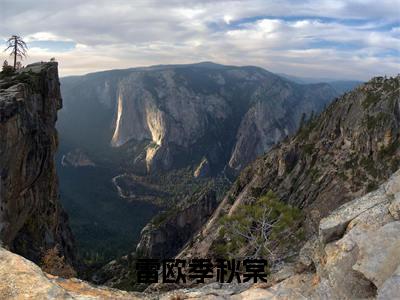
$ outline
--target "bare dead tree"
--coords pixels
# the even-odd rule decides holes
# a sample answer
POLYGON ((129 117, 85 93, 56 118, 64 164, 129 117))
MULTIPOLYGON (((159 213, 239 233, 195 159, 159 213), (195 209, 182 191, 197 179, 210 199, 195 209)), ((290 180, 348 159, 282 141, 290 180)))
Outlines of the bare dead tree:
POLYGON ((26 53, 28 48, 26 44, 22 39, 21 37, 16 35, 12 35, 7 41, 7 47, 4 51, 11 49, 10 57, 11 56, 15 57, 14 58, 14 62, 13 66, 14 70, 16 70, 17 64, 17 57, 18 57, 22 60, 25 56, 26 58, 26 53))

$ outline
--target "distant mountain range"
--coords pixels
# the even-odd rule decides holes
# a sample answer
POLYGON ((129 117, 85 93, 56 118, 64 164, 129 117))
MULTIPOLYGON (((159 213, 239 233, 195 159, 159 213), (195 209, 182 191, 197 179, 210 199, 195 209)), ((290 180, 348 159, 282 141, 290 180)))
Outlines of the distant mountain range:
POLYGON ((278 73, 278 75, 285 78, 297 83, 302 84, 320 83, 322 82, 327 83, 331 85, 341 94, 350 91, 357 86, 363 83, 362 81, 354 80, 336 79, 321 77, 323 78, 301 77, 295 76, 282 73, 278 73))

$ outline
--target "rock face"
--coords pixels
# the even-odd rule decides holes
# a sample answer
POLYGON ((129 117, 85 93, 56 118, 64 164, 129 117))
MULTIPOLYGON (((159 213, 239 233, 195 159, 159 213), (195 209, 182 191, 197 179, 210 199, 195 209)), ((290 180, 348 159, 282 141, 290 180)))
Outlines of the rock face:
POLYGON ((62 107, 58 76, 57 63, 39 63, 24 68, 19 74, 1 79, 0 84, 0 236, 3 246, 36 262, 40 262, 44 252, 48 249, 56 247, 70 264, 74 260, 72 236, 68 226, 67 217, 60 205, 58 197, 58 185, 54 157, 58 142, 55 124, 57 117, 57 111, 62 107))
POLYGON ((343 205, 321 221, 319 226, 320 230, 317 238, 309 240, 302 249, 291 272, 282 272, 287 275, 271 274, 268 284, 257 284, 243 288, 239 285, 227 285, 209 284, 199 288, 183 289, 161 294, 160 299, 168 299, 179 296, 184 299, 330 299, 397 299, 400 294, 399 276, 400 256, 399 248, 400 236, 400 221, 397 215, 393 215, 389 208, 397 205, 400 194, 400 188, 394 189, 388 187, 399 186, 400 180, 400 169, 384 184, 377 190, 343 205), (325 234, 328 228, 335 233, 335 238, 327 243, 325 234), (343 228, 337 226, 338 223, 343 224, 343 228))
POLYGON ((161 215, 151 222, 143 229, 140 242, 137 246, 136 252, 146 257, 153 258, 173 258, 186 243, 203 225, 208 219, 214 211, 217 205, 216 193, 212 190, 200 195, 195 196, 195 202, 186 204, 186 206, 174 209, 174 215, 168 215, 172 212, 167 212, 165 216, 161 215))
POLYGON ((236 170, 240 170, 260 154, 267 150, 275 143, 296 130, 303 113, 310 115, 312 111, 318 112, 338 94, 329 84, 300 85, 259 68, 253 67, 237 67, 225 66, 209 63, 202 63, 192 65, 161 66, 104 72, 63 79, 63 92, 65 100, 65 109, 61 116, 59 129, 73 141, 79 144, 75 132, 79 131, 82 139, 87 136, 87 141, 82 141, 85 146, 96 136, 97 142, 102 141, 102 146, 106 148, 106 143, 114 147, 127 149, 134 169, 144 169, 148 172, 159 171, 190 165, 199 165, 203 158, 207 159, 213 172, 219 171, 227 165, 236 170), (91 132, 88 127, 94 128, 99 124, 98 130, 103 134, 91 132), (99 112, 93 117, 93 109, 99 112))
POLYGON ((400 194, 400 169, 384 184, 375 191, 352 201, 340 207, 321 221, 319 226, 320 232, 318 236, 308 241, 300 252, 300 256, 295 261, 295 266, 288 263, 286 271, 271 275, 267 283, 221 284, 213 283, 194 288, 178 289, 170 292, 148 293, 130 293, 104 287, 95 286, 76 279, 64 279, 47 275, 31 262, 0 247, 0 293, 4 299, 172 299, 299 299, 397 299, 400 292, 399 278, 400 262, 399 246, 400 238, 400 221, 389 208, 397 205, 400 194), (346 220, 345 230, 336 231, 336 239, 326 243, 323 231, 330 227, 334 230, 337 220, 346 220), (365 203, 375 203, 371 206, 365 206, 365 203))
POLYGON ((103 287, 95 287, 87 283, 77 279, 65 279, 49 275, 41 271, 38 266, 18 255, 12 253, 0 247, 0 291, 1 299, 7 300, 16 299, 61 299, 80 299, 84 300, 91 299, 143 299, 134 293, 125 292, 103 287))
POLYGON ((277 85, 270 86, 267 84, 258 89, 253 97, 261 99, 265 97, 267 99, 284 99, 289 102, 282 104, 276 101, 256 101, 245 114, 242 120, 236 136, 236 142, 229 162, 229 166, 236 170, 241 170, 254 160, 255 158, 264 153, 277 143, 293 133, 297 130, 301 116, 301 112, 307 113, 314 112, 319 112, 320 108, 316 109, 314 100, 322 97, 322 95, 334 96, 329 85, 318 85, 300 86, 300 90, 287 85, 284 87, 277 85), (297 108, 297 99, 303 99, 306 101, 301 101, 301 109, 297 108))
MULTIPOLYGON (((212 217, 203 229, 204 237, 198 239, 192 248, 184 252, 189 255, 202 255, 210 251, 217 237, 219 217, 227 213, 232 214, 238 205, 247 199, 260 196, 271 190, 283 201, 303 209, 307 217, 305 226, 308 234, 312 234, 317 228, 320 219, 342 204, 372 190, 385 180, 399 167, 400 155, 399 147, 400 125, 400 77, 388 78, 378 77, 348 93, 335 101, 319 116, 301 128, 297 134, 275 146, 268 152, 242 171, 235 183, 212 217)), ((341 220, 336 220, 337 231, 332 232, 326 231, 323 235, 326 242, 335 237, 335 232, 341 233, 352 214, 341 220)), ((364 203, 364 209, 369 209, 374 203, 364 203)))

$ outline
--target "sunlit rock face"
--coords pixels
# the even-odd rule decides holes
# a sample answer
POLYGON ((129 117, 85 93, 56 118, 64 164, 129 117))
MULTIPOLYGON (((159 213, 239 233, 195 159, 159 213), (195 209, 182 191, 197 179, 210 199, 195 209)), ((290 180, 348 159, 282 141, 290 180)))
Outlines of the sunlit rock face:
MULTIPOLYGON (((67 108, 61 117, 60 130, 74 132, 74 127, 81 126, 80 136, 88 135, 87 141, 103 133, 97 140, 104 139, 104 143, 114 148, 125 148, 130 154, 131 160, 135 166, 144 165, 147 172, 167 171, 179 167, 199 165, 204 158, 209 162, 210 175, 227 167, 239 171, 260 154, 266 151, 275 143, 296 130, 303 113, 310 117, 312 111, 318 112, 337 95, 334 89, 327 84, 300 85, 282 78, 260 68, 224 66, 210 63, 201 63, 192 65, 177 65, 110 71, 63 79, 63 91, 67 108), (148 144, 144 148, 134 146, 144 142, 148 144), (69 118, 74 113, 75 118, 72 122, 65 122, 69 118), (96 132, 88 130, 88 126, 99 129, 96 132), (94 116, 97 109, 100 113, 94 116), (82 121, 78 120, 81 113, 82 121), (87 109, 87 115, 82 114, 87 109)), ((77 140, 73 135, 69 140, 77 140)))
POLYGON ((119 84, 118 93, 118 99, 117 116, 113 127, 115 128, 111 142, 112 146, 117 147, 123 145, 130 140, 135 140, 139 141, 148 140, 152 142, 151 146, 146 148, 146 163, 149 171, 157 159, 166 149, 170 143, 187 150, 199 140, 210 127, 208 118, 211 116, 216 121, 224 122, 230 115, 230 109, 226 102, 220 97, 212 95, 198 95, 186 87, 179 85, 175 78, 176 74, 172 71, 161 71, 156 73, 140 72, 135 73, 122 80, 119 84), (148 81, 152 81, 150 86, 148 81))
POLYGON ((27 67, 17 75, 0 79, 0 243, 12 250, 38 263, 47 249, 56 247, 70 264, 74 259, 72 237, 68 225, 67 218, 59 202, 58 181, 54 161, 54 157, 58 143, 58 139, 55 124, 57 117, 57 111, 62 107, 58 76, 57 63, 38 63, 27 67))

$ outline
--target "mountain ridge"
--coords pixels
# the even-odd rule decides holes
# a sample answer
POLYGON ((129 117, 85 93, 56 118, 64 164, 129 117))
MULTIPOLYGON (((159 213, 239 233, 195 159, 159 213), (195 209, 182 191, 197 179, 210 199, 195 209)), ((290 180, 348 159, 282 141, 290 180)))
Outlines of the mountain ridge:
POLYGON ((213 215, 201 230, 203 238, 198 236, 177 257, 194 256, 206 253, 212 256, 215 247, 221 240, 217 233, 221 227, 218 221, 224 214, 232 215, 240 204, 247 203, 271 190, 284 202, 302 208, 307 216, 304 225, 309 236, 315 234, 320 220, 335 208, 353 198, 358 197, 374 189, 394 172, 399 167, 400 146, 399 142, 400 130, 399 106, 400 100, 400 76, 393 78, 377 77, 337 99, 317 117, 301 128, 296 135, 279 143, 243 170, 213 215))

